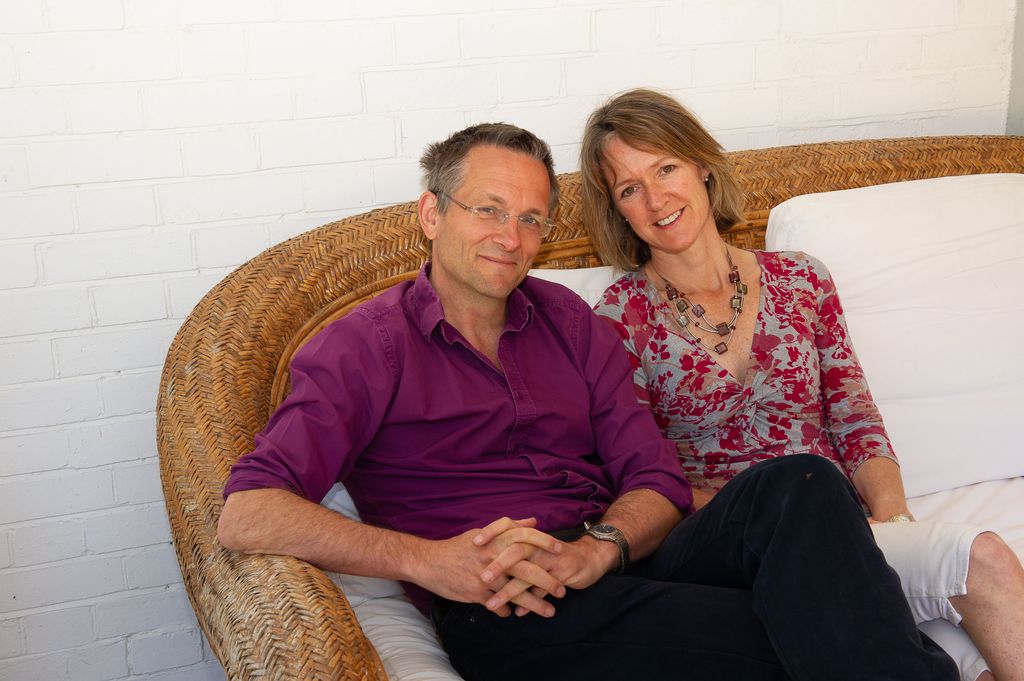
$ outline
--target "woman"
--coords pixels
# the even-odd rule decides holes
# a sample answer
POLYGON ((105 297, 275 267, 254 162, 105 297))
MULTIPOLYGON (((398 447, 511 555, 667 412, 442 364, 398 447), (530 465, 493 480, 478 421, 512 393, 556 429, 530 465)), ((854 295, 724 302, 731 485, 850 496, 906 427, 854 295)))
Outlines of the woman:
POLYGON ((1012 551, 996 536, 968 525, 914 523, 906 501, 898 465, 850 342, 838 297, 824 264, 803 253, 752 252, 727 245, 720 234, 741 219, 744 199, 720 146, 688 111, 669 96, 643 89, 623 93, 593 113, 586 128, 581 155, 585 222, 602 259, 628 273, 608 288, 595 310, 615 324, 633 361, 638 398, 651 408, 665 435, 677 443, 681 463, 692 483, 698 508, 739 472, 761 460, 794 453, 814 453, 830 459, 845 471, 867 506, 876 539, 909 594, 929 593, 927 598, 907 596, 918 623, 945 619, 922 628, 942 643, 968 632, 985 659, 975 650, 957 660, 964 680, 1019 681, 1024 678, 1024 572, 1012 551))

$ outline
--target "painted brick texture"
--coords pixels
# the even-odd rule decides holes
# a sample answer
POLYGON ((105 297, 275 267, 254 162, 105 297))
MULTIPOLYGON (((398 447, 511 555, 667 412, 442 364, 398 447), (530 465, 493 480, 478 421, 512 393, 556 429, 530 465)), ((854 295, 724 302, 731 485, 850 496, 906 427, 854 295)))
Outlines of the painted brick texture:
POLYGON ((616 90, 644 85, 666 89, 686 102, 729 149, 825 140, 929 134, 1004 133, 1016 15, 1014 0, 568 0, 221 0, 22 0, 0 3, 0 679, 212 681, 225 678, 200 633, 183 590, 163 508, 155 446, 153 412, 161 362, 178 326, 201 296, 233 268, 269 246, 319 224, 419 195, 418 159, 424 145, 474 121, 505 120, 534 129, 552 144, 559 172, 576 169, 580 130, 590 109, 616 90))

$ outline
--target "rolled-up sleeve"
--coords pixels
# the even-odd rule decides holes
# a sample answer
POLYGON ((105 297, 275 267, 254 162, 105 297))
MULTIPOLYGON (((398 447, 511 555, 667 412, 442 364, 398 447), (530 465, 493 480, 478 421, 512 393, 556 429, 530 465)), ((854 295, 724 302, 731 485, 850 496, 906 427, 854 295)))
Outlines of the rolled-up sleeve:
POLYGON ((347 477, 356 459, 378 428, 397 382, 394 358, 388 355, 389 345, 382 336, 387 331, 372 319, 355 312, 328 326, 296 354, 291 365, 291 393, 276 410, 263 430, 255 436, 254 450, 239 459, 232 469, 224 491, 225 497, 237 491, 264 488, 285 489, 318 503, 334 483, 347 477))

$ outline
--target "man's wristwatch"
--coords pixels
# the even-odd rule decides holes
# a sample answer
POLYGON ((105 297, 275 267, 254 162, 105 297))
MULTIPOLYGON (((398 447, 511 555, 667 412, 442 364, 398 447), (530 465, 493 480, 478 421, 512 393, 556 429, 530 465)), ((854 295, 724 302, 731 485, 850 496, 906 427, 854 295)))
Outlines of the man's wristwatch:
POLYGON ((604 523, 594 525, 584 522, 585 529, 584 533, 602 541, 614 542, 618 547, 620 554, 620 566, 616 573, 623 573, 629 563, 629 546, 625 536, 622 531, 612 525, 604 523))
POLYGON ((913 516, 908 514, 904 514, 896 514, 892 516, 885 521, 887 523, 895 523, 914 522, 915 520, 913 516))

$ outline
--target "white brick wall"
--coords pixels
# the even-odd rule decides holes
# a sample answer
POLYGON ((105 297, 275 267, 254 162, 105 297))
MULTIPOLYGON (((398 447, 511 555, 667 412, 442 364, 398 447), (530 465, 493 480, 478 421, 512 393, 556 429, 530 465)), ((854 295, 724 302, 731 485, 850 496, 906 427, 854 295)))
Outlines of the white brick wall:
MULTIPOLYGON (((147 413, 119 420, 107 420, 94 424, 80 426, 68 431, 68 456, 72 466, 76 468, 89 468, 142 459, 156 457, 156 446, 153 436, 155 425, 155 416, 149 411, 152 405, 138 405, 133 409, 147 413)), ((150 394, 156 391, 155 372, 137 375, 145 382, 142 386, 132 382, 123 386, 126 397, 129 392, 133 396, 150 394)), ((132 408, 125 406, 126 411, 132 408)))
MULTIPOLYGON (((119 31, 94 31, 64 34, 53 32, 40 33, 12 39, 20 84, 28 86, 59 85, 74 85, 89 83, 147 81, 173 78, 176 74, 175 35, 169 32, 130 29, 119 31)), ((86 11, 96 0, 80 3, 86 11)))
POLYGON ((98 469, 72 470, 63 469, 36 475, 14 476, 7 477, 0 485, 0 514, 8 523, 29 520, 38 520, 99 509, 106 509, 114 506, 113 478, 110 470, 98 469))
POLYGON ((76 233, 101 232, 157 225, 158 221, 154 187, 150 184, 134 186, 115 185, 86 188, 73 194, 77 221, 76 233), (117 210, 111 210, 111 206, 116 206, 117 210))
POLYGON ((3 677, 23 681, 49 679, 75 679, 75 681, 107 681, 126 677, 129 673, 126 651, 126 642, 121 640, 80 647, 55 653, 39 655, 28 655, 7 660, 0 660, 0 673, 3 677))
POLYGON ((69 457, 66 433, 61 430, 46 430, 0 437, 0 478, 29 473, 34 473, 62 468, 68 465, 69 457))
POLYGON ((179 627, 195 624, 195 617, 183 588, 176 589, 137 592, 138 595, 122 596, 108 600, 96 605, 93 610, 95 631, 98 638, 111 638, 146 633, 166 627, 179 627))
POLYGON ((28 566, 59 561, 84 555, 86 549, 85 534, 82 520, 77 519, 69 520, 41 521, 16 527, 11 534, 14 562, 15 566, 28 566))
POLYGON ((6 572, 4 581, 0 586, 0 612, 4 613, 70 602, 118 592, 124 589, 125 580, 122 560, 116 556, 104 556, 99 558, 76 559, 42 567, 12 568, 6 572))
MULTIPOLYGON (((13 555, 10 543, 10 532, 0 533, 0 568, 8 567, 13 564, 13 555)), ((3 645, 0 645, 0 649, 2 649, 3 645)))
POLYGON ((40 142, 26 147, 32 184, 36 186, 61 186, 74 184, 130 180, 138 178, 179 177, 183 174, 179 140, 174 135, 158 133, 126 133, 105 135, 64 137, 68 141, 40 142))
POLYGON ((918 134, 1002 133, 1006 128, 1015 0, 561 0, 348 0, 21 0, 0 2, 0 678, 16 681, 215 681, 224 676, 204 643, 182 587, 163 508, 156 455, 153 409, 161 364, 172 335, 194 304, 227 272, 267 246, 322 223, 419 194, 417 160, 425 144, 473 121, 508 120, 534 129, 552 143, 560 172, 576 168, 580 129, 592 107, 616 90, 646 84, 668 89, 689 104, 728 148, 918 134))
POLYGON ((74 648, 92 643, 95 639, 91 609, 87 607, 77 607, 27 616, 21 620, 25 639, 25 648, 27 653, 36 653, 47 652, 57 649, 74 648))
POLYGON ((0 660, 18 655, 24 650, 21 638, 21 628, 19 622, 12 620, 0 621, 0 660))
POLYGON ((161 547, 149 548, 135 552, 125 558, 125 568, 129 589, 135 589, 154 587, 167 586, 179 583, 181 579, 176 557, 170 545, 166 545, 161 547))
POLYGON ((16 383, 46 380, 54 377, 52 353, 49 343, 41 340, 31 340, 23 342, 0 343, 0 374, 8 381, 16 383))
POLYGON ((128 653, 129 665, 135 674, 145 674, 198 662, 202 659, 202 646, 198 629, 191 628, 181 630, 154 632, 131 637, 128 641, 128 653))
MULTIPOLYGON (((86 421, 101 417, 101 409, 97 379, 86 379, 45 381, 0 387, 0 432, 16 431, 23 428, 35 428, 86 421)), ((0 509, 5 501, 0 498, 0 509)))
POLYGON ((0 213, 3 217, 3 234, 5 238, 26 237, 38 237, 61 234, 70 234, 74 229, 74 213, 70 196, 63 192, 59 194, 51 192, 38 192, 33 194, 20 194, 0 195, 0 213))

